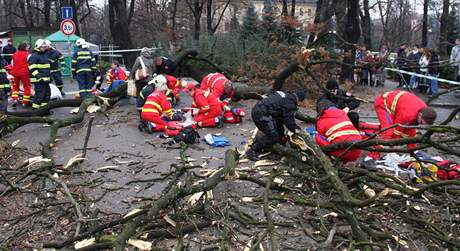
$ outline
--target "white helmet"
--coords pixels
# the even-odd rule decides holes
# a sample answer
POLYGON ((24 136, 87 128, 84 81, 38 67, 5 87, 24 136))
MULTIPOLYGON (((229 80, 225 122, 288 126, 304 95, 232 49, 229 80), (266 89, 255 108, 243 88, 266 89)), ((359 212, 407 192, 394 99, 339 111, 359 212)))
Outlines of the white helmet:
POLYGON ((77 38, 76 45, 78 46, 82 46, 86 44, 86 43, 85 39, 81 38, 79 38, 78 40, 77 38))
POLYGON ((52 46, 52 42, 49 40, 45 40, 45 44, 49 47, 51 47, 52 46))
POLYGON ((157 90, 158 88, 160 91, 164 91, 168 89, 167 84, 167 80, 165 76, 161 75, 156 75, 150 82, 150 84, 154 84, 157 90))
POLYGON ((46 46, 46 44, 45 40, 41 39, 38 39, 35 43, 35 48, 40 48, 38 47, 46 46))

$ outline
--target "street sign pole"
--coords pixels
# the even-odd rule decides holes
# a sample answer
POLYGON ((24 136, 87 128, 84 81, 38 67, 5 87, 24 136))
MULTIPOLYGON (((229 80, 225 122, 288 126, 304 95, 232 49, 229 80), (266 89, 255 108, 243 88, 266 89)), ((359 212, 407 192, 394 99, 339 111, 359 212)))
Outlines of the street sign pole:
POLYGON ((76 29, 76 26, 74 22, 70 19, 66 19, 61 22, 60 27, 61 32, 66 36, 67 36, 67 43, 69 48, 69 54, 72 54, 72 50, 71 46, 70 37, 71 36, 75 33, 76 29))

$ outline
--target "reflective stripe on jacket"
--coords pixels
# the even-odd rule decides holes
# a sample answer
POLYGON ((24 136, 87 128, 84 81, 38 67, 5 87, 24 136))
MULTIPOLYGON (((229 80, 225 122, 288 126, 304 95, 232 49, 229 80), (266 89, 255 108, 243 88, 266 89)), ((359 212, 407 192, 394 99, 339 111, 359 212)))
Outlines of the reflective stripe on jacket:
POLYGON ((28 60, 28 65, 30 76, 31 83, 45 82, 46 83, 50 82, 50 76, 51 72, 50 68, 50 64, 48 60, 48 56, 46 52, 42 52, 37 50, 35 50, 28 60))

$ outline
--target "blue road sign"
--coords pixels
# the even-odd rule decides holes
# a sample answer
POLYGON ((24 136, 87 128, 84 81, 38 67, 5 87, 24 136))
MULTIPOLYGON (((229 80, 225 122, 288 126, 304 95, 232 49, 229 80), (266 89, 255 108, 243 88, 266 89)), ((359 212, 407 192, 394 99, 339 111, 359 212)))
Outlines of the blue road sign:
POLYGON ((62 19, 73 19, 73 11, 72 7, 68 6, 64 7, 61 7, 61 13, 62 19))

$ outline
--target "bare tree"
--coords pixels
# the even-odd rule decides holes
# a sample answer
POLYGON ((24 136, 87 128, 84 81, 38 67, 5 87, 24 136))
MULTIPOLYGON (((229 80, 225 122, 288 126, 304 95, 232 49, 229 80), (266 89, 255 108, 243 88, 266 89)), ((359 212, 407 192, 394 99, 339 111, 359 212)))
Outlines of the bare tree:
POLYGON ((369 8, 369 0, 363 0, 362 11, 360 11, 361 24, 363 35, 363 39, 364 43, 368 48, 372 48, 371 31, 371 20, 369 8))
POLYGON ((185 1, 193 15, 194 19, 194 40, 198 41, 200 36, 201 26, 201 18, 205 1, 206 0, 185 0, 185 1))
POLYGON ((449 14, 450 0, 443 0, 443 8, 440 23, 440 32, 439 51, 440 55, 444 56, 448 55, 447 45, 448 39, 449 24, 448 20, 449 18, 449 14))
MULTIPOLYGON (((134 8, 135 0, 131 0, 128 10, 127 8, 127 0, 109 0, 109 13, 110 31, 115 44, 119 45, 123 49, 128 49, 133 48, 133 44, 131 38, 129 26, 134 12, 134 8)), ((131 54, 127 54, 127 59, 129 63, 134 62, 135 56, 131 54)))
POLYGON ((226 0, 223 4, 223 6, 222 10, 218 16, 216 23, 214 25, 213 22, 214 18, 217 13, 222 5, 217 7, 213 5, 213 0, 207 0, 206 16, 207 22, 207 30, 209 35, 214 35, 214 34, 219 26, 230 3, 230 0, 226 0))
POLYGON ((291 11, 290 15, 293 17, 295 16, 296 2, 296 0, 292 0, 291 3, 291 11))
POLYGON ((423 9, 423 13, 422 30, 422 46, 425 47, 427 46, 428 42, 427 38, 428 34, 428 8, 429 2, 428 0, 424 0, 423 9))

